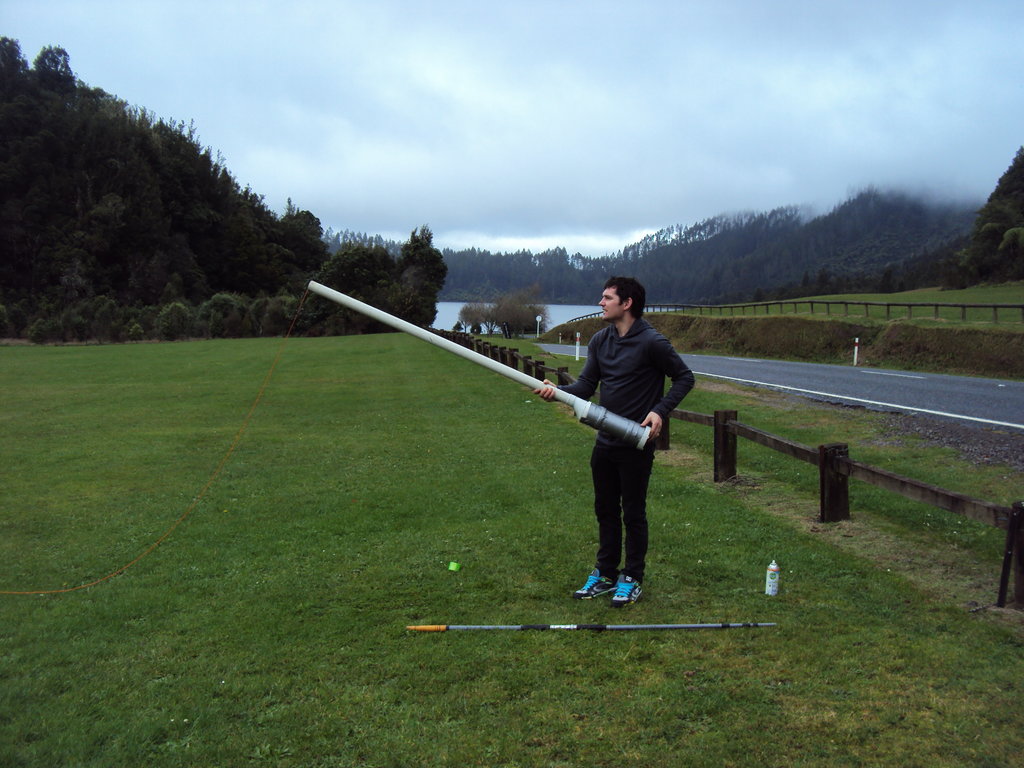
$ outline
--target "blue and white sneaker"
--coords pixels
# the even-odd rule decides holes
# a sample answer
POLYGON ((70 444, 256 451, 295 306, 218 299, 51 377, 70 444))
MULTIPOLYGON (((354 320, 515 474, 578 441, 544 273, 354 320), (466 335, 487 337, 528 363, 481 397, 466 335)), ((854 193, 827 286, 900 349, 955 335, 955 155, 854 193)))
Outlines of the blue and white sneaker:
POLYGON ((619 578, 615 588, 615 593, 612 598, 611 603, 612 607, 619 607, 638 602, 642 596, 642 591, 641 584, 630 576, 622 574, 619 578))
POLYGON ((578 599, 591 599, 595 597, 611 591, 615 589, 615 583, 608 578, 601 576, 599 571, 596 568, 588 577, 583 587, 573 593, 573 598, 578 599))

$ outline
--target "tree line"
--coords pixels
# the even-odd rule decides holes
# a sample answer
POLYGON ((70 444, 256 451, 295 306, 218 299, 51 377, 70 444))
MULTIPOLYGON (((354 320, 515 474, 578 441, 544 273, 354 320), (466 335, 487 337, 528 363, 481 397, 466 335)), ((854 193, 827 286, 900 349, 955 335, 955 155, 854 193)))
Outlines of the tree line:
MULTIPOLYGON (((16 40, 2 36, 0 43, 0 182, 0 335, 28 337, 35 341, 115 340, 277 334, 309 278, 356 273, 365 263, 374 262, 370 283, 346 283, 352 293, 417 322, 431 316, 446 267, 427 226, 413 231, 408 243, 380 254, 378 243, 349 241, 331 254, 319 218, 290 202, 281 216, 271 211, 259 194, 236 183, 220 156, 200 144, 195 125, 165 120, 77 80, 64 48, 44 47, 30 67, 16 40)), ((357 324, 341 310, 322 310, 302 319, 300 332, 317 333, 357 324)))

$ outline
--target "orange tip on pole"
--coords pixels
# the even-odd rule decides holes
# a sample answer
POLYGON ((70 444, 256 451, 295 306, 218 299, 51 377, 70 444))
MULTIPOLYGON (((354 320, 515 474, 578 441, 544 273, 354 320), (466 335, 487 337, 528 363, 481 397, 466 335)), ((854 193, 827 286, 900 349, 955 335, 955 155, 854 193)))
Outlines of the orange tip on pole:
POLYGON ((407 626, 407 630, 413 631, 436 632, 442 632, 448 629, 448 625, 413 625, 407 626))

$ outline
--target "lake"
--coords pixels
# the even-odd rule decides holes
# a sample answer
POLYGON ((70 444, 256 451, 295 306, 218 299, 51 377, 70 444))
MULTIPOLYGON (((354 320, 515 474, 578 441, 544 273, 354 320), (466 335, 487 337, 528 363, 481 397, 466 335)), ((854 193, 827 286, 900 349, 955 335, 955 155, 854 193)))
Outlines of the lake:
MULTIPOLYGON (((549 320, 547 328, 553 328, 576 317, 600 311, 600 307, 596 303, 592 305, 578 305, 546 304, 549 320)), ((433 325, 439 329, 450 330, 458 320, 459 311, 467 302, 437 302, 437 315, 433 325)))

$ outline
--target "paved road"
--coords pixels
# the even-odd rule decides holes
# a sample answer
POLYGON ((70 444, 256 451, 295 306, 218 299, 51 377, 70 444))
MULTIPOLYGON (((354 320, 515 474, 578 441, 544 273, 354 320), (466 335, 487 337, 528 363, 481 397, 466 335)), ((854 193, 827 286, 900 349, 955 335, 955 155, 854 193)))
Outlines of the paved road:
MULTIPOLYGON (((1024 431, 1024 381, 956 376, 836 365, 829 365, 707 355, 685 354, 684 358, 696 375, 727 380, 746 385, 770 388, 829 402, 858 405, 881 411, 924 414, 1004 429, 1024 431)), ((576 352, 573 345, 540 345, 550 353, 572 356, 576 352)), ((580 356, 586 356, 586 348, 581 346, 580 356)))

